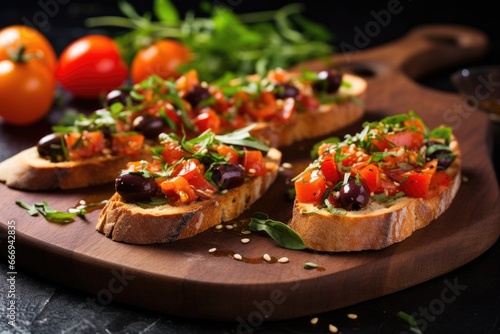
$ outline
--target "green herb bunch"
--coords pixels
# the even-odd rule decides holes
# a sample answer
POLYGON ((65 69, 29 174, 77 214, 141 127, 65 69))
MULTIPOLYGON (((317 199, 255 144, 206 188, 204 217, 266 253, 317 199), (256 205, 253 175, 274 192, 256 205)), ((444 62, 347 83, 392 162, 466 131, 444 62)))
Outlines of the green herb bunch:
POLYGON ((169 38, 178 40, 192 50, 196 59, 178 69, 183 73, 190 69, 195 69, 204 81, 213 82, 228 75, 237 76, 266 73, 270 69, 279 67, 287 69, 305 60, 325 58, 332 55, 334 48, 331 43, 333 35, 323 26, 305 18, 302 14, 304 6, 298 3, 287 5, 275 11, 266 11, 238 14, 223 6, 215 6, 205 1, 200 2, 200 8, 207 17, 196 17, 193 11, 188 11, 182 19, 176 7, 168 0, 155 0, 152 13, 148 11, 141 16, 129 2, 122 0, 118 4, 120 10, 125 16, 111 16, 88 18, 85 24, 90 27, 109 26, 125 28, 131 30, 115 37, 122 50, 123 57, 129 65, 138 51, 161 39, 169 38))

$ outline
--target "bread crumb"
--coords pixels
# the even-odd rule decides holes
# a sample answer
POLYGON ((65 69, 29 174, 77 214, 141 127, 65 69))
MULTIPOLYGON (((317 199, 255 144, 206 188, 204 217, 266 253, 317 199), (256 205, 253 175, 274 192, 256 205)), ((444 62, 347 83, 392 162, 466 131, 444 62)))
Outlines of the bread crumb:
POLYGON ((310 322, 312 325, 316 325, 317 324, 319 320, 318 317, 315 317, 311 319, 310 322))
POLYGON ((335 326, 331 324, 329 324, 329 331, 332 333, 338 333, 338 328, 335 326))

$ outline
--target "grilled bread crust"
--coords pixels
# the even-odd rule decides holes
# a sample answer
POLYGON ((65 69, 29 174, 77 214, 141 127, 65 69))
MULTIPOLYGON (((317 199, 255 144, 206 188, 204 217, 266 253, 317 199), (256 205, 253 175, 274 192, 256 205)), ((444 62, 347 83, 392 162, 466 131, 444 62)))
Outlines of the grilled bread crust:
POLYGON ((281 161, 281 152, 276 149, 271 149, 266 156, 267 173, 263 176, 254 177, 248 180, 239 187, 233 188, 218 194, 209 199, 198 201, 188 205, 174 206, 167 204, 156 206, 149 206, 144 204, 128 203, 117 193, 112 196, 101 212, 95 229, 115 241, 134 244, 170 243, 176 240, 193 236, 218 224, 236 218, 260 198, 276 179, 281 161))
POLYGON ((454 137, 450 145, 456 157, 453 163, 446 171, 452 178, 450 185, 439 196, 428 199, 403 197, 387 204, 377 203, 371 200, 368 206, 358 211, 350 211, 345 215, 332 214, 325 210, 317 210, 314 205, 301 203, 295 201, 293 209, 293 215, 288 225, 301 236, 309 249, 328 252, 343 252, 367 250, 379 250, 401 241, 411 236, 413 232, 426 226, 446 211, 452 202, 460 186, 461 180, 461 156, 458 143, 454 137))

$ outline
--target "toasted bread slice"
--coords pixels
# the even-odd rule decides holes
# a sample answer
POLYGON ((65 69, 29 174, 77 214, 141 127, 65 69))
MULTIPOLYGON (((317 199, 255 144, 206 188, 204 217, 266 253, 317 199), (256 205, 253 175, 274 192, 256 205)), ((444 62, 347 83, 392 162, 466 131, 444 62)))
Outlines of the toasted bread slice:
POLYGON ((330 134, 355 122, 362 118, 364 114, 364 103, 366 95, 367 83, 362 77, 347 73, 343 75, 343 81, 348 83, 348 86, 341 86, 336 94, 341 101, 337 103, 330 103, 321 105, 318 110, 299 113, 289 123, 271 122, 259 122, 252 132, 252 135, 268 142, 271 146, 278 147, 288 146, 300 140, 316 138, 330 134))
POLYGON ((258 200, 276 179, 281 159, 281 152, 276 149, 270 149, 266 157, 266 163, 267 173, 263 176, 254 177, 248 180, 240 186, 215 195, 209 199, 201 200, 187 205, 173 206, 168 204, 153 206, 137 203, 126 203, 117 192, 113 195, 100 214, 96 229, 114 241, 135 244, 169 243, 181 239, 193 236, 218 224, 236 218, 258 200))
POLYGON ((454 198, 460 186, 461 181, 460 164, 460 159, 456 159, 453 166, 447 171, 453 176, 453 180, 448 189, 442 192, 440 196, 429 199, 402 197, 386 205, 372 202, 365 209, 358 211, 352 211, 345 215, 333 215, 324 210, 312 214, 307 212, 314 210, 313 205, 295 202, 292 217, 289 226, 299 234, 305 242, 308 249, 330 252, 341 252, 383 249, 393 244, 400 242, 409 237, 417 230, 425 227, 447 210, 454 198))
POLYGON ((457 139, 453 136, 448 146, 455 157, 452 163, 444 171, 450 180, 447 186, 443 188, 439 187, 438 195, 430 197, 413 197, 405 196, 386 202, 379 202, 370 197, 368 204, 360 210, 332 212, 325 208, 319 210, 316 204, 302 203, 295 199, 292 217, 288 225, 302 237, 308 249, 329 252, 343 252, 369 250, 379 250, 404 240, 412 235, 415 231, 428 225, 449 208, 460 186, 461 180, 461 167, 462 157, 457 139))
MULTIPOLYGON (((0 163, 0 181, 5 183, 9 187, 23 190, 36 191, 54 189, 70 189, 86 187, 108 183, 113 181, 119 172, 127 162, 131 160, 131 156, 100 156, 80 161, 71 161, 54 163, 39 157, 38 152, 36 147, 31 147, 0 163)), ((144 150, 140 157, 134 156, 133 159, 147 159, 151 156, 149 148, 144 150)))

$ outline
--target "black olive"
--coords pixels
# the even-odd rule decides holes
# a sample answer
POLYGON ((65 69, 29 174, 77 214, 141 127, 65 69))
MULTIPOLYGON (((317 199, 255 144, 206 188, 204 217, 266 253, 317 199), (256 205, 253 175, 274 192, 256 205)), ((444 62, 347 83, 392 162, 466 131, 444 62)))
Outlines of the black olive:
POLYGON ((119 176, 115 181, 115 189, 117 193, 121 195, 123 199, 127 202, 141 202, 148 201, 157 194, 158 186, 154 178, 150 177, 145 177, 139 174, 124 173, 119 176))
POLYGON ((341 186, 339 193, 339 202, 343 208, 349 211, 355 211, 359 210, 363 208, 368 204, 370 196, 369 192, 367 188, 363 183, 363 182, 354 178, 350 178, 347 183, 341 186))
POLYGON ((313 88, 316 92, 321 93, 326 93, 330 94, 334 93, 338 91, 341 85, 342 79, 342 75, 339 71, 335 70, 328 70, 326 71, 322 71, 318 73, 318 78, 313 84, 313 88))
POLYGON ((165 127, 165 123, 162 118, 156 116, 150 115, 144 115, 136 118, 133 122, 133 130, 142 133, 146 138, 151 139, 157 139, 159 134, 163 132, 165 127))
POLYGON ((38 141, 37 145, 37 149, 38 153, 41 158, 48 159, 53 162, 64 161, 64 154, 62 144, 62 134, 58 133, 53 133, 45 136, 38 141))
POLYGON ((449 146, 436 142, 430 142, 426 151, 426 156, 428 160, 432 160, 437 159, 438 161, 438 168, 446 169, 451 165, 455 158, 455 156, 452 152, 449 146))
POLYGON ((244 170, 240 165, 230 164, 219 164, 215 165, 212 169, 212 179, 216 184, 220 190, 229 189, 239 186, 244 183, 245 175, 244 170))
POLYGON ((200 102, 211 97, 211 95, 208 89, 207 88, 200 85, 196 85, 186 94, 185 99, 188 103, 189 102, 192 107, 195 108, 199 105, 200 102))
POLYGON ((108 107, 114 104, 115 103, 120 103, 124 105, 127 105, 127 101, 129 97, 129 92, 123 90, 117 89, 110 91, 106 96, 105 101, 105 105, 108 107))
POLYGON ((273 91, 276 98, 281 99, 290 98, 294 98, 298 96, 299 92, 298 88, 290 84, 279 84, 275 86, 273 91))

